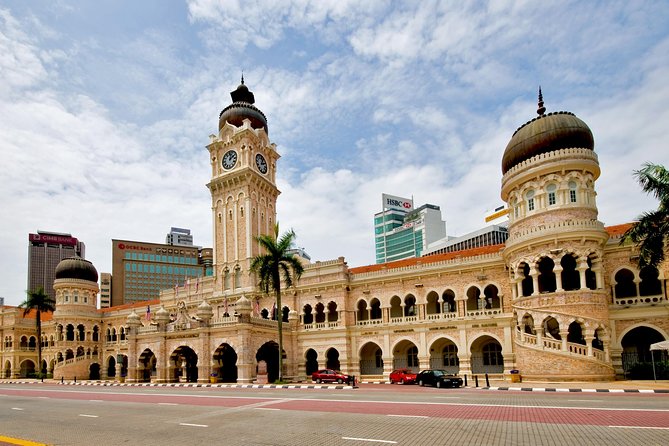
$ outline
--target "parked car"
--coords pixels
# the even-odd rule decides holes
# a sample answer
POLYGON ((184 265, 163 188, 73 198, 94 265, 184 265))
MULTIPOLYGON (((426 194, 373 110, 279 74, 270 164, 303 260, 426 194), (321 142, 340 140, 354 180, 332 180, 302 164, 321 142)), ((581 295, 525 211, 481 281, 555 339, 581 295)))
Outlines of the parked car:
POLYGON ((323 369, 318 371, 317 371, 312 374, 312 380, 318 382, 316 383, 327 382, 348 383, 353 381, 353 376, 346 374, 336 370, 328 369, 323 369))
POLYGON ((390 373, 389 378, 391 384, 399 383, 402 384, 415 384, 416 380, 417 374, 409 369, 403 368, 401 369, 397 369, 390 373))
POLYGON ((443 370, 423 370, 417 375, 416 380, 420 386, 430 385, 438 388, 447 387, 461 387, 463 383, 462 378, 452 374, 450 374, 443 370))

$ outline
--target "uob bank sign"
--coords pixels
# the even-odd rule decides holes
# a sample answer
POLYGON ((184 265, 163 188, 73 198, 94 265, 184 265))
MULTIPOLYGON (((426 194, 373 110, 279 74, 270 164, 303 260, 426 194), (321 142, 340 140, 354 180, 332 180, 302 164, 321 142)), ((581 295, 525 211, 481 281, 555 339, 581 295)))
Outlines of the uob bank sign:
POLYGON ((411 211, 413 208, 413 200, 411 199, 389 195, 387 194, 382 194, 382 202, 383 209, 396 209, 406 211, 411 211))

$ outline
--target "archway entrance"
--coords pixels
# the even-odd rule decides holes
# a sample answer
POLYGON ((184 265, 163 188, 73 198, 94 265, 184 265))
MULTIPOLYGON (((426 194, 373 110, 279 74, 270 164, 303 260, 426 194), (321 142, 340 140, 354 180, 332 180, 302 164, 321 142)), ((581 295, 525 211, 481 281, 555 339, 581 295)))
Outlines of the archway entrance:
POLYGON ((305 355, 306 363, 306 374, 308 379, 312 374, 318 370, 318 360, 317 362, 318 355, 316 351, 312 349, 308 349, 305 355))
POLYGON ((3 377, 6 378, 11 378, 11 362, 8 360, 6 360, 4 366, 4 370, 3 377))
POLYGON ((326 367, 327 368, 335 370, 340 370, 340 367, 339 354, 338 350, 334 348, 330 348, 326 353, 327 360, 326 367))
MULTIPOLYGON (((669 356, 666 351, 655 351, 651 356, 650 349, 650 345, 664 340, 662 334, 650 327, 641 326, 631 330, 622 338, 621 343, 623 348, 622 359, 623 369, 626 377, 630 379, 653 379, 652 365, 653 355, 656 364, 669 361, 669 356)), ((668 379, 662 374, 657 376, 658 379, 668 379)), ((664 368, 660 368, 663 373, 667 373, 664 368)))
POLYGON ((190 347, 184 346, 179 346, 170 356, 170 365, 173 371, 173 382, 197 382, 198 376, 198 372, 197 363, 198 359, 197 355, 190 347))
POLYGON ((112 378, 116 377, 116 361, 114 357, 110 356, 108 360, 107 371, 107 377, 112 378))
POLYGON ((24 360, 20 365, 20 377, 23 378, 29 378, 34 377, 35 373, 35 365, 33 361, 31 360, 24 360))
POLYGON ((369 342, 362 347, 360 351, 360 375, 383 375, 383 356, 381 348, 375 343, 369 342))
POLYGON ((430 348, 430 368, 444 370, 449 373, 458 374, 459 372, 459 367, 458 348, 452 341, 444 338, 442 338, 435 341, 430 348))
POLYGON ((97 363, 92 363, 89 367, 89 380, 100 380, 100 365, 97 363))
POLYGON ((236 383, 237 381, 238 374, 236 362, 237 362, 237 355, 234 349, 228 343, 222 343, 213 354, 214 368, 213 372, 217 374, 217 381, 227 383, 236 383))
POLYGON ((413 342, 406 340, 402 340, 393 349, 393 369, 407 368, 417 373, 419 370, 418 350, 416 346, 413 342))
MULTIPOLYGON (((256 361, 265 361, 267 365, 268 381, 271 383, 277 380, 279 368, 278 361, 278 344, 273 341, 269 341, 261 346, 256 353, 256 361)), ((285 375, 285 361, 286 355, 284 350, 283 354, 284 362, 284 377, 285 375)))
POLYGON ((504 365, 501 345, 497 340, 489 336, 483 336, 472 343, 471 354, 471 365, 472 373, 503 373, 504 369, 504 365))
POLYGON ((156 366, 157 360, 155 354, 148 348, 143 351, 138 360, 137 375, 136 379, 140 382, 151 382, 152 376, 156 376, 157 370, 156 366))

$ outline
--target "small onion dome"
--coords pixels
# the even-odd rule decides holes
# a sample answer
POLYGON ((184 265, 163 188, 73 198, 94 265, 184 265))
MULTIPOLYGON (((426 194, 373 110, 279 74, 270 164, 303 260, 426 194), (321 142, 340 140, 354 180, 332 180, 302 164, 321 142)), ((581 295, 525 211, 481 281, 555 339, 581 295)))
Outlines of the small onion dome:
POLYGON ((91 262, 75 255, 74 257, 67 258, 60 261, 55 270, 55 279, 79 279, 94 282, 98 282, 98 272, 91 262))
POLYGON ((205 301, 207 300, 203 300, 199 306, 198 305, 196 313, 199 318, 205 321, 207 321, 213 317, 213 310, 211 306, 205 301))
POLYGON ((137 327, 142 325, 140 320, 140 316, 136 313, 134 309, 133 310, 128 316, 126 320, 126 325, 130 327, 137 327))
POLYGON ((506 148, 502 160, 502 173, 504 174, 516 165, 537 155, 568 148, 576 148, 594 150, 594 138, 588 125, 572 113, 563 111, 544 114, 545 110, 540 89, 538 116, 516 130, 506 148))
POLYGON ((252 305, 250 301, 243 295, 236 301, 235 308, 235 310, 240 314, 250 314, 252 310, 252 305))
POLYGON ((164 322, 169 322, 170 318, 169 312, 161 305, 161 306, 156 313, 154 317, 154 320, 159 323, 164 322))
POLYGON ((263 128, 267 134, 268 132, 267 120, 263 112, 253 105, 255 101, 253 94, 244 83, 243 76, 241 83, 236 90, 230 93, 233 103, 224 108, 219 115, 219 131, 222 129, 226 122, 228 122, 238 127, 243 124, 244 119, 249 119, 251 123, 251 127, 255 129, 263 128))

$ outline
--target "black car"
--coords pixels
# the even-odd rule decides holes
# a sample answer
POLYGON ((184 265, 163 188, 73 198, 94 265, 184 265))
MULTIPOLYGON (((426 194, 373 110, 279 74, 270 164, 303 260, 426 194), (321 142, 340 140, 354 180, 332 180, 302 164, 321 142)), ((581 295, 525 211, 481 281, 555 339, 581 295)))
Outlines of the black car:
POLYGON ((463 383, 462 378, 452 374, 450 374, 443 370, 423 370, 416 376, 416 382, 421 386, 430 385, 438 388, 447 387, 461 387, 463 383))

